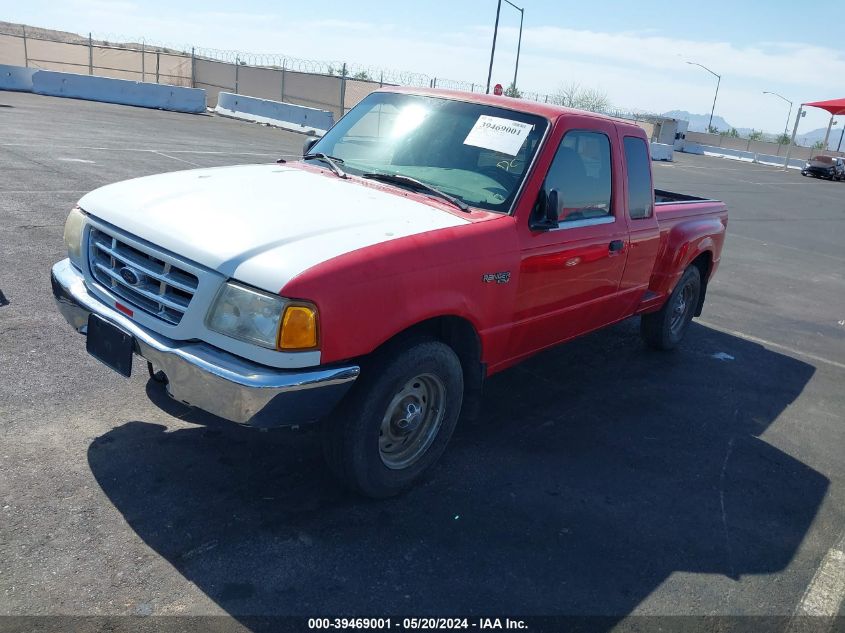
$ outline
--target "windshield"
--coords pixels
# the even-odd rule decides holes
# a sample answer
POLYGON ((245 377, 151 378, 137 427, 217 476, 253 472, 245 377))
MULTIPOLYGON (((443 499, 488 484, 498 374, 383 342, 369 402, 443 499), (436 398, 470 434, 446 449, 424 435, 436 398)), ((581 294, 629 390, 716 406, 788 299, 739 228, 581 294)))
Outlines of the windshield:
POLYGON ((366 174, 397 174, 415 179, 473 206, 493 211, 508 212, 535 154, 548 124, 542 117, 495 107, 431 97, 377 92, 369 95, 353 109, 314 146, 312 152, 320 152, 343 161, 343 171, 360 176, 366 174))
POLYGON ((815 162, 832 165, 834 162, 834 158, 827 156, 820 155, 812 158, 810 162, 815 162))

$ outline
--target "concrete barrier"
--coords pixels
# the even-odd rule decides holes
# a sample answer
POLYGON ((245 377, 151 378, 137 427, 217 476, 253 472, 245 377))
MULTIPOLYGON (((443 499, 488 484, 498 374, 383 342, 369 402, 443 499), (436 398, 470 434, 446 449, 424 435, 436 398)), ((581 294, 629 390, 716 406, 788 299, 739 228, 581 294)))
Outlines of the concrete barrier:
POLYGON ((651 156, 652 160, 663 161, 673 161, 674 145, 651 142, 650 144, 651 156))
MULTIPOLYGON (((769 155, 714 146, 710 146, 686 142, 683 152, 688 153, 701 154, 711 156, 775 166, 783 166, 785 161, 785 156, 769 155)), ((788 167, 794 169, 802 169, 806 161, 803 159, 791 158, 788 167)))
POLYGON ((334 123, 333 112, 288 103, 256 98, 227 92, 220 92, 215 110, 220 115, 279 127, 289 130, 318 135, 324 134, 334 123))
POLYGON ((33 92, 43 95, 74 98, 182 112, 198 113, 206 111, 206 90, 158 84, 145 83, 119 79, 39 70, 32 77, 33 92))
POLYGON ((37 69, 8 65, 0 65, 0 90, 18 91, 31 92, 33 88, 33 75, 36 73, 37 69))
POLYGON ((681 152, 701 155, 705 153, 704 152, 703 147, 698 143, 687 141, 685 141, 682 150, 681 148, 681 152))

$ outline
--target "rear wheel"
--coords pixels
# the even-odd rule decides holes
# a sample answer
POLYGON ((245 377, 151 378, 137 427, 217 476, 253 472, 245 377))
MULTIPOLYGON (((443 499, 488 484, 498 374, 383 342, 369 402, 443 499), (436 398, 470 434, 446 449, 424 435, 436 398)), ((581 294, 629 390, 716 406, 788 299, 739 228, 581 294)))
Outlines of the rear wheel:
POLYGON ((666 303, 659 311, 643 315, 641 319, 641 334, 647 345, 655 349, 668 350, 675 348, 684 336, 692 319, 699 301, 701 290, 701 278, 699 269, 695 266, 690 266, 685 271, 666 303))
POLYGON ((350 394, 323 424, 322 439, 325 457, 330 468, 343 484, 364 495, 379 498, 392 496, 415 483, 432 467, 443 453, 457 422, 463 398, 463 374, 459 359, 450 347, 439 341, 422 341, 392 353, 384 353, 372 359, 350 394))

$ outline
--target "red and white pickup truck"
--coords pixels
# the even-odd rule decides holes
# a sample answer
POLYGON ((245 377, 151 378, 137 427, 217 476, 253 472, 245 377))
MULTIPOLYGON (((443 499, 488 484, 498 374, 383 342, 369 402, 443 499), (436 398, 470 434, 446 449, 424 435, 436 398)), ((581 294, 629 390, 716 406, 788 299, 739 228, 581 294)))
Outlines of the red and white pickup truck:
POLYGON ((87 335, 87 351, 121 373, 130 375, 133 353, 146 359, 152 378, 165 382, 171 397, 239 423, 260 427, 294 425, 320 419, 327 463, 343 482, 362 493, 378 497, 394 494, 417 480, 443 453, 461 412, 472 416, 477 411, 485 378, 551 346, 639 314, 644 339, 652 347, 669 350, 680 342, 693 316, 701 312, 707 286, 718 265, 727 225, 727 210, 721 202, 653 190, 647 138, 641 128, 623 120, 511 98, 432 90, 386 89, 370 94, 320 139, 307 142, 302 162, 182 171, 108 185, 84 196, 68 218, 64 235, 70 257, 54 265, 51 280, 60 311, 75 329, 87 335))

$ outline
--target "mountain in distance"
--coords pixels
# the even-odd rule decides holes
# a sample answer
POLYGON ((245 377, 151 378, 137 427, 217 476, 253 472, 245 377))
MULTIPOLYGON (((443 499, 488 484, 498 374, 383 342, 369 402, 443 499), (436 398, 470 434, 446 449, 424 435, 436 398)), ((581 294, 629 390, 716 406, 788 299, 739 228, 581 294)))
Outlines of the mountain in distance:
MULTIPOLYGON (((710 116, 709 114, 695 114, 681 110, 672 110, 662 114, 662 116, 689 121, 689 130, 695 132, 706 132, 710 116)), ((796 138, 796 143, 801 146, 810 147, 817 142, 824 140, 827 128, 821 128, 803 132, 800 128, 796 138)), ((839 145, 842 132, 842 127, 845 123, 841 123, 832 127, 828 142, 828 149, 835 151, 839 145)), ((713 115, 713 126, 720 131, 729 131, 734 127, 719 115, 713 115)), ((750 128, 735 128, 741 137, 747 137, 754 130, 750 128)), ((777 135, 770 133, 765 133, 764 140, 773 140, 777 135)), ((842 140, 842 148, 845 148, 845 140, 842 140)))
MULTIPOLYGON (((824 140, 828 128, 820 128, 805 132, 800 130, 796 136, 796 143, 805 146, 812 146, 817 142, 824 140)), ((832 127, 828 141, 828 149, 836 151, 839 145, 842 133, 843 122, 838 124, 832 127)), ((842 139, 841 147, 845 150, 845 139, 842 139)))
MULTIPOLYGON (((664 112, 661 116, 689 121, 689 130, 695 132, 707 132, 708 125, 710 118, 710 114, 694 114, 687 111, 677 110, 664 112)), ((714 114, 712 125, 719 130, 730 130, 733 126, 720 116, 714 114)), ((739 128, 736 129, 741 132, 739 128)))

